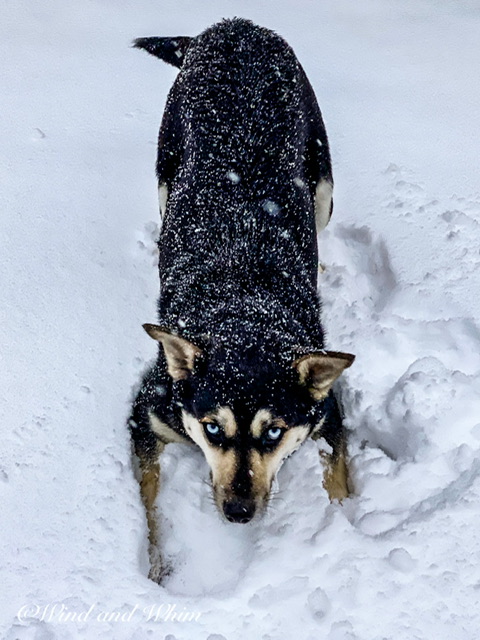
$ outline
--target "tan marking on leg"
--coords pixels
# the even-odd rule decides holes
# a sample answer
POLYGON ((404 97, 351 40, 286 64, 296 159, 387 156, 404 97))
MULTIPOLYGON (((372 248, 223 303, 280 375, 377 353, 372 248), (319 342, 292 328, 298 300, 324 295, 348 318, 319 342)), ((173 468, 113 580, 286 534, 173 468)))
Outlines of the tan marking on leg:
POLYGON ((318 235, 327 225, 330 219, 331 204, 332 200, 333 188, 332 184, 326 179, 322 179, 317 183, 315 195, 315 213, 316 231, 318 235))
POLYGON ((158 190, 159 206, 160 213, 162 220, 165 215, 166 211, 166 206, 168 198, 168 189, 166 183, 159 184, 158 190))
MULTIPOLYGON (((140 461, 140 492, 143 503, 145 507, 148 530, 150 569, 149 578, 159 583, 165 574, 165 569, 162 563, 159 547, 158 522, 158 516, 156 506, 156 501, 160 487, 160 462, 140 461)), ((158 454, 162 453, 165 444, 158 442, 158 454)))
POLYGON ((321 452, 320 455, 325 464, 324 478, 323 485, 329 494, 330 501, 337 500, 340 502, 349 496, 348 485, 348 472, 344 454, 342 453, 335 457, 331 455, 321 452))
POLYGON ((160 485, 160 467, 158 463, 152 465, 150 468, 142 470, 142 474, 140 482, 140 489, 142 500, 146 510, 147 521, 149 532, 149 541, 151 545, 156 545, 158 541, 158 536, 156 516, 156 508, 155 504, 160 485))

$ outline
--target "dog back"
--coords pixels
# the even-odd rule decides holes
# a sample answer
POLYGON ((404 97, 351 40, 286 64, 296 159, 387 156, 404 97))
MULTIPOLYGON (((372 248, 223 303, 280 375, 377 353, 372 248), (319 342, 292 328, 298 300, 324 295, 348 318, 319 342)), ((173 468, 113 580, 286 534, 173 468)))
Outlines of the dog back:
MULTIPOLYGON (((162 286, 160 312, 166 325, 170 327, 180 312, 173 299, 181 294, 184 316, 198 315, 198 307, 205 309, 212 296, 239 297, 239 288, 272 292, 287 306, 301 306, 297 295, 292 295, 292 286, 302 289, 316 313, 317 258, 315 216, 315 191, 320 180, 331 180, 330 158, 324 125, 313 91, 293 51, 281 37, 246 20, 235 19, 221 22, 189 42, 182 60, 179 73, 170 93, 160 132, 157 171, 160 186, 168 195, 160 242, 160 274, 162 286), (188 291, 179 292, 182 283, 188 291)), ((196 327, 208 333, 212 326, 196 327)))

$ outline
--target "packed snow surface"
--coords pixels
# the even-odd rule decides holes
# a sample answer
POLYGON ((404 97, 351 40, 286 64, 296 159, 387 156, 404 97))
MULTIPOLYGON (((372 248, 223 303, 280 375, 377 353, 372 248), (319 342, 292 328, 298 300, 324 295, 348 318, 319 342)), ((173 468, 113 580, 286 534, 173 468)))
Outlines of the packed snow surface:
POLYGON ((480 627, 480 249, 479 129, 480 5, 476 0, 368 0, 244 2, 131 1, 95 0, 76 2, 2 2, 0 111, 4 121, 1 150, 1 405, 0 492, 2 508, 1 545, 0 638, 7 640, 125 639, 212 640, 260 639, 265 640, 476 640, 480 627), (157 129, 175 70, 128 47, 134 37, 150 35, 195 35, 221 18, 240 15, 279 32, 293 46, 316 91, 329 134, 336 182, 334 219, 320 237, 320 290, 329 348, 356 353, 357 359, 340 384, 349 432, 349 453, 353 495, 342 505, 328 503, 316 443, 309 441, 281 468, 273 506, 264 519, 242 527, 221 521, 210 500, 207 465, 200 452, 180 445, 167 446, 162 465, 162 547, 173 569, 162 588, 147 579, 146 521, 132 470, 126 420, 134 387, 157 348, 140 327, 155 320, 158 286, 155 243, 159 221, 154 168, 157 129))

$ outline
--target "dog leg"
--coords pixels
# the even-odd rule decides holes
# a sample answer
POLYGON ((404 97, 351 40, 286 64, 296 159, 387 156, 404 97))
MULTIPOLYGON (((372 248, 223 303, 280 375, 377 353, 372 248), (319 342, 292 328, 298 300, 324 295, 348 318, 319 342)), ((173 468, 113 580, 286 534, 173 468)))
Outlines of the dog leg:
POLYGON ((348 485, 348 472, 344 453, 342 452, 335 456, 332 454, 320 454, 325 463, 324 479, 323 484, 328 493, 330 501, 337 500, 340 502, 349 496, 348 485))
POLYGON ((346 462, 346 448, 345 433, 337 400, 331 391, 325 402, 327 404, 325 417, 320 428, 311 435, 314 440, 324 437, 332 449, 330 453, 320 452, 320 456, 325 468, 323 485, 329 494, 330 501, 337 500, 340 502, 349 496, 348 483, 348 470, 346 462))
POLYGON ((326 179, 321 179, 317 184, 315 192, 315 197, 314 201, 315 205, 315 221, 317 234, 321 232, 327 225, 330 219, 333 207, 332 200, 333 187, 331 182, 326 179))
POLYGON ((148 578, 160 584, 162 578, 166 572, 162 560, 159 547, 158 514, 156 507, 156 501, 160 487, 160 465, 158 461, 158 456, 162 453, 165 444, 158 442, 157 451, 157 462, 153 462, 151 458, 140 460, 140 494, 146 511, 146 515, 148 530, 150 569, 148 578))
POLYGON ((148 406, 145 401, 145 396, 148 396, 148 386, 144 386, 134 404, 131 418, 129 422, 137 479, 139 483, 141 499, 145 508, 148 531, 150 568, 149 578, 159 583, 163 576, 167 573, 162 561, 159 544, 158 515, 156 507, 156 501, 160 487, 160 467, 159 458, 164 449, 165 445, 151 429, 148 414, 148 406))
POLYGON ((165 183, 161 183, 158 188, 158 192, 159 208, 161 220, 163 220, 165 216, 166 210, 166 206, 168 198, 168 188, 165 183))

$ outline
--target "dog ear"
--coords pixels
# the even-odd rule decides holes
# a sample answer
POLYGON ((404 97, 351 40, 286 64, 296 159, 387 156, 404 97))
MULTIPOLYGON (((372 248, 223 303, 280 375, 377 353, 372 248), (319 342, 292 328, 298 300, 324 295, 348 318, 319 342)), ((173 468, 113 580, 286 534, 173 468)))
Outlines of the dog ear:
POLYGON ((133 45, 134 48, 143 49, 149 53, 178 68, 182 66, 185 54, 192 40, 192 37, 169 37, 165 38, 157 37, 145 37, 134 40, 133 45))
POLYGON ((171 333, 167 329, 151 324, 144 324, 143 327, 149 336, 161 343, 166 357, 168 374, 176 381, 186 379, 193 370, 195 362, 195 358, 201 354, 202 350, 182 337, 171 333))
POLYGON ((330 389, 335 381, 345 369, 351 366, 356 356, 351 354, 335 352, 320 352, 318 353, 312 353, 299 358, 293 362, 293 367, 297 369, 299 375, 300 383, 308 388, 309 391, 315 400, 322 400, 327 396, 330 389))

